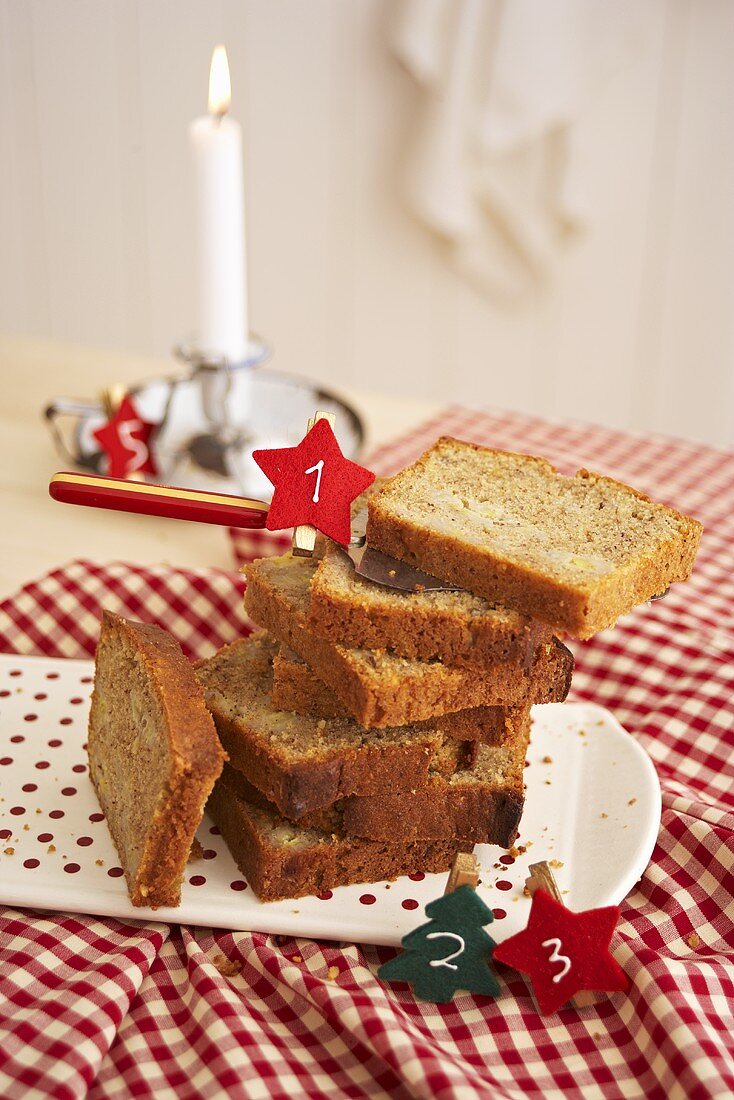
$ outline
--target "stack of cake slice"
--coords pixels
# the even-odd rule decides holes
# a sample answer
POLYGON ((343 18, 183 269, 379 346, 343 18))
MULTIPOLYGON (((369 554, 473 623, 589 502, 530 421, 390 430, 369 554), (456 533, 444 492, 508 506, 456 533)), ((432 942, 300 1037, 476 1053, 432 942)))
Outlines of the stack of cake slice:
POLYGON ((378 487, 368 500, 367 543, 385 553, 460 586, 463 590, 403 592, 361 579, 342 549, 324 539, 312 559, 287 555, 255 561, 248 569, 245 607, 262 632, 225 648, 197 669, 229 762, 210 797, 209 808, 248 881, 263 900, 319 893, 337 885, 448 868, 455 854, 478 843, 513 844, 523 807, 523 775, 533 704, 564 700, 569 689, 574 658, 553 631, 586 638, 690 573, 701 531, 700 524, 612 480, 585 472, 566 478, 545 461, 442 438, 416 464, 378 487))
POLYGON ((197 668, 229 762, 208 806, 247 880, 263 900, 320 892, 340 884, 391 878, 403 873, 447 870, 457 852, 470 850, 477 843, 513 844, 524 801, 523 773, 530 732, 531 704, 564 700, 570 685, 573 657, 545 625, 464 592, 402 593, 361 580, 341 548, 324 541, 313 559, 289 555, 258 560, 247 568, 246 611, 264 631, 230 645, 197 668))

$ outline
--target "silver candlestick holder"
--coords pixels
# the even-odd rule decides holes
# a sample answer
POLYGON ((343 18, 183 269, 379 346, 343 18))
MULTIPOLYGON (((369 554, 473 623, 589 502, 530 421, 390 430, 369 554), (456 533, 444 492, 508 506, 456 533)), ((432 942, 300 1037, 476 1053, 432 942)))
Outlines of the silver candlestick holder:
POLYGON ((194 466, 213 474, 240 481, 237 470, 242 452, 252 443, 252 402, 253 390, 250 373, 270 359, 271 349, 258 336, 250 335, 247 354, 243 359, 236 361, 203 353, 194 348, 180 345, 174 348, 174 355, 189 368, 191 380, 200 390, 201 409, 206 422, 205 430, 194 432, 183 447, 194 466))
MULTIPOLYGON (((173 376, 159 375, 121 388, 133 398, 140 417, 156 425, 152 443, 160 481, 181 486, 269 499, 272 487, 252 458, 253 449, 295 445, 300 441, 306 421, 319 408, 337 414, 337 438, 346 457, 357 458, 364 440, 364 426, 357 410, 338 394, 303 376, 293 376, 263 365, 270 359, 270 348, 260 338, 252 336, 245 357, 237 363, 209 356, 191 347, 177 347, 174 353, 184 368, 173 376)), ((85 469, 104 473, 106 460, 93 433, 108 420, 108 412, 99 396, 94 398, 56 397, 44 410, 57 447, 66 460, 85 469)), ((100 365, 100 377, 104 377, 104 364, 100 365)))

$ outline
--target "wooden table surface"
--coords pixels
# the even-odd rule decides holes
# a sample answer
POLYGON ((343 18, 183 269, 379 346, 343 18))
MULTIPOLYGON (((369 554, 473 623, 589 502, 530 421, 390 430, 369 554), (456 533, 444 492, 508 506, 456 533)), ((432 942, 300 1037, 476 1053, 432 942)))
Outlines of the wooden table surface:
MULTIPOLYGON (((117 381, 129 383, 157 375, 175 373, 173 361, 0 335, 0 373, 4 390, 0 411, 0 499, 4 521, 0 541, 0 598, 7 596, 24 583, 80 555, 101 562, 119 559, 143 563, 169 562, 187 566, 232 567, 232 556, 225 531, 212 526, 61 506, 50 499, 47 488, 50 475, 67 464, 57 455, 41 412, 51 398, 58 396, 93 398, 104 385, 117 381)), ((367 449, 407 430, 438 411, 435 404, 346 389, 339 392, 361 415, 367 428, 367 449)))

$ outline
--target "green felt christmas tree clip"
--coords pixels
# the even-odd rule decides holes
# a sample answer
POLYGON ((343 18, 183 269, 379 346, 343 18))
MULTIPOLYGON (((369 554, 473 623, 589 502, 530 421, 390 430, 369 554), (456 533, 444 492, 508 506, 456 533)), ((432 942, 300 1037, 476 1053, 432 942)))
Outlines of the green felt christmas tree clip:
POLYGON ((484 931, 484 926, 494 921, 492 911, 483 903, 471 886, 466 885, 429 903, 424 910, 429 921, 410 932, 402 940, 404 951, 378 969, 378 978, 384 981, 406 981, 412 985, 415 995, 424 1000, 440 1004, 449 1002, 458 989, 494 997, 499 996, 500 988, 489 963, 496 942, 484 931))

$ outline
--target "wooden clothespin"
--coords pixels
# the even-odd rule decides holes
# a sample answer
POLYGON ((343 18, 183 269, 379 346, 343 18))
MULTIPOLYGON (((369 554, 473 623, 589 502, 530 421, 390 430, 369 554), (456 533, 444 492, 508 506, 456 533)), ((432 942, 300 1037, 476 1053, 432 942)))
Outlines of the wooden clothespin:
MULTIPOLYGON (((545 889, 560 905, 565 905, 559 888, 548 861, 541 861, 529 865, 530 873, 526 880, 525 886, 531 898, 537 889, 545 889)), ((573 996, 570 1003, 579 1008, 587 1007, 595 1002, 596 998, 593 993, 583 990, 573 996)))
POLYGON ((479 869, 475 854, 459 852, 455 857, 449 874, 444 892, 444 896, 466 885, 476 889, 479 881, 479 869))
POLYGON ((100 394, 101 401, 104 413, 109 421, 114 417, 127 393, 127 389, 123 384, 118 382, 104 388, 100 394))
MULTIPOLYGON (((292 553, 297 556, 312 556, 315 548, 316 528, 309 524, 301 524, 294 529, 292 544, 292 553)), ((335 414, 324 411, 318 411, 308 421, 307 430, 310 431, 318 421, 324 419, 328 421, 329 425, 333 428, 335 423, 335 414)))

